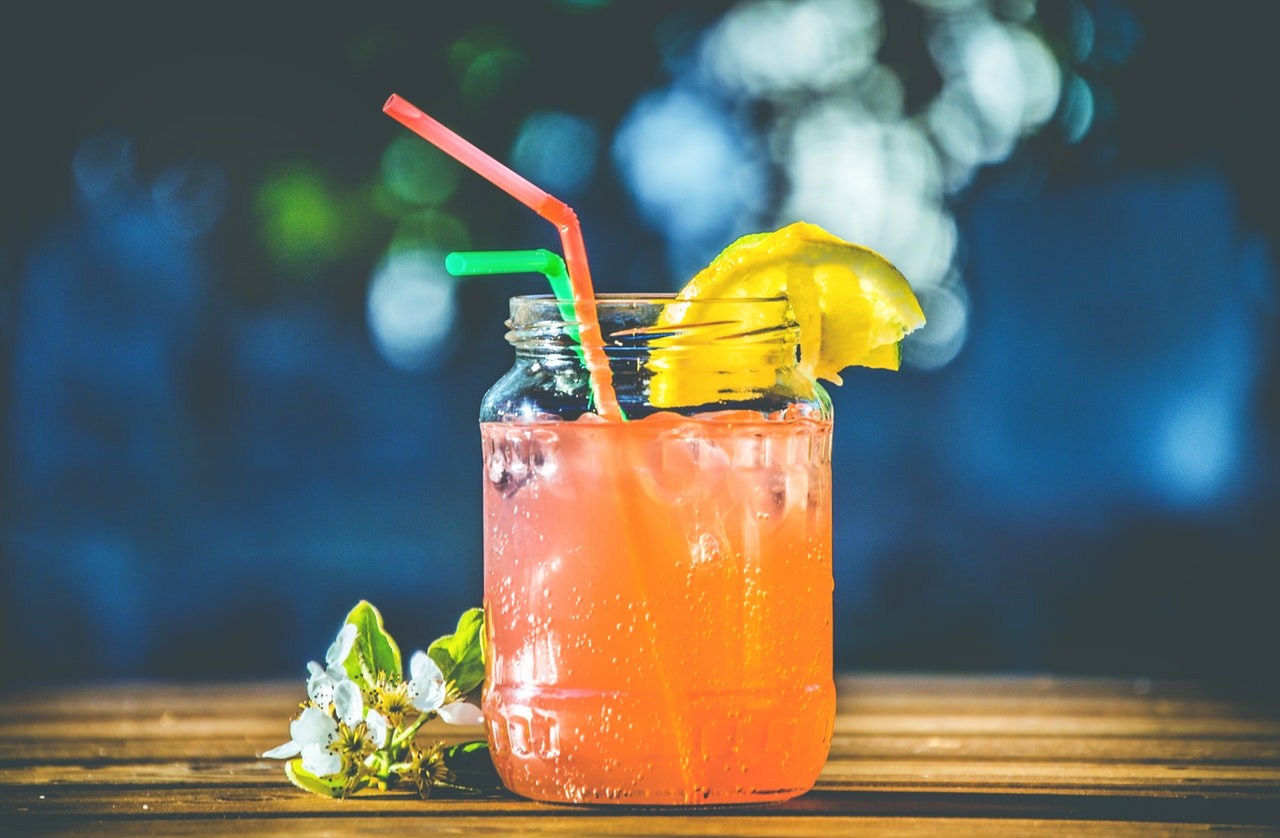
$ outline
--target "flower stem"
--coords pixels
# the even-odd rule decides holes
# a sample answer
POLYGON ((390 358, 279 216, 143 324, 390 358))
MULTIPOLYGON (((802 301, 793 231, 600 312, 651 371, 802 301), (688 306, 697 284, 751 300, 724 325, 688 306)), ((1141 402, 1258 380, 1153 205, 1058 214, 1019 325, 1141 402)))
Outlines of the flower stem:
POLYGON ((428 711, 421 714, 415 722, 402 731, 397 732, 388 745, 388 748, 391 749, 403 747, 412 741, 420 727, 436 715, 435 711, 428 711))

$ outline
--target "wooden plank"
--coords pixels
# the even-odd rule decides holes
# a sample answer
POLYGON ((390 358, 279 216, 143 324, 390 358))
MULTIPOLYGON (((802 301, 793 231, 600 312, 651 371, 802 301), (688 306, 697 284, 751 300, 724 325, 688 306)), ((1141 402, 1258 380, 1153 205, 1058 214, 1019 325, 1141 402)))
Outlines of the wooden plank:
POLYGON ((1035 820, 1070 828, 1080 821, 1110 821, 1116 829, 1124 823, 1229 826, 1280 827, 1275 805, 1251 800, 1216 800, 1199 798, 1101 797, 1035 794, 903 793, 870 792, 854 795, 818 791, 781 805, 730 810, 671 811, 559 806, 510 799, 470 801, 422 801, 407 797, 366 797, 334 802, 290 790, 278 794, 263 789, 217 789, 210 792, 183 787, 154 789, 123 795, 91 790, 56 790, 37 795, 33 792, 0 809, 0 823, 22 823, 24 832, 41 824, 81 825, 125 822, 139 834, 166 832, 177 821, 201 822, 209 832, 231 819, 238 834, 247 821, 272 818, 303 834, 298 824, 364 818, 362 831, 383 830, 394 819, 412 820, 416 830, 429 829, 432 834, 460 834, 480 824, 510 833, 666 835, 671 834, 738 834, 783 835, 812 834, 815 827, 828 835, 855 834, 838 828, 857 826, 863 818, 930 818, 941 831, 950 821, 975 818, 1035 820))
MULTIPOLYGON (((839 712, 862 711, 900 713, 911 711, 929 713, 951 706, 976 714, 988 712, 1011 714, 1025 707, 1042 712, 1058 712, 1062 707, 1089 708, 1105 714, 1122 707, 1138 713, 1213 714, 1243 712, 1277 717, 1280 707, 1213 696, 1212 691, 1197 684, 1128 679, 1072 678, 1042 676, 858 675, 838 677, 839 712)), ((147 683, 109 683, 32 688, 0 695, 7 718, 73 715, 79 718, 121 718, 158 715, 168 711, 197 712, 212 716, 277 715, 282 709, 286 714, 305 698, 302 676, 297 681, 197 684, 147 683)))
MULTIPOLYGON (((171 739, 209 740, 234 739, 245 741, 258 740, 279 744, 279 740, 287 740, 291 715, 284 714, 275 717, 213 718, 168 716, 152 719, 91 720, 85 721, 70 719, 0 724, 0 741, 19 744, 91 738, 106 741, 123 739, 132 740, 145 739, 153 741, 171 739)), ((424 726, 425 735, 445 739, 484 738, 484 729, 479 726, 454 726, 432 723, 424 726)))
MULTIPOLYGON (((837 751, 854 743, 873 739, 936 742, 933 747, 948 747, 941 742, 958 740, 983 741, 995 747, 1000 742, 1012 743, 1020 739, 1056 743, 1068 740, 1120 740, 1138 744, 1144 740, 1164 742, 1191 741, 1247 742, 1270 748, 1280 747, 1280 721, 1239 718, 1169 718, 1050 716, 1026 716, 1006 717, 937 714, 932 716, 846 715, 837 716, 832 746, 837 751)), ((287 739, 290 714, 274 717, 247 717, 242 719, 168 718, 81 721, 75 720, 0 723, 0 759, 15 759, 29 746, 33 753, 70 745, 70 750, 88 752, 84 744, 94 742, 103 748, 145 740, 163 748, 165 740, 258 743, 258 753, 287 739)), ((483 728, 432 726, 425 728, 424 736, 454 741, 484 737, 483 728)))
POLYGON ((1280 702, 1273 695, 1269 701, 1241 699, 1194 683, 1154 682, 1147 679, 1108 679, 1037 676, 1008 676, 846 675, 837 679, 839 714, 905 715, 910 714, 951 714, 1015 716, 1027 714, 1085 716, 1103 715, 1244 717, 1280 720, 1280 702))
POLYGON ((936 714, 902 715, 842 714, 835 719, 836 735, 975 735, 1013 737, 1023 736, 1060 737, 1143 737, 1156 739, 1213 738, 1274 741, 1280 740, 1280 720, 1248 718, 1190 717, 1039 715, 1005 715, 936 714))
MULTIPOLYGON (((817 785, 824 791, 915 791, 1066 792, 1083 795, 1143 793, 1158 796, 1196 794, 1202 797, 1280 799, 1280 767, 1126 763, 986 762, 865 759, 829 762, 817 785)), ((9 792, 33 788, 44 790, 102 788, 112 787, 121 793, 141 789, 186 787, 217 788, 288 788, 279 762, 156 762, 81 766, 40 766, 0 769, 0 786, 9 792)))
POLYGON ((974 791, 982 788, 994 792, 1022 790, 1067 791, 1076 794, 1099 794, 1119 791, 1164 795, 1194 793, 1204 796, 1236 796, 1251 795, 1280 799, 1280 766, 1224 766, 1169 763, 1093 763, 966 761, 897 761, 868 759, 829 761, 819 781, 823 789, 857 790, 876 789, 914 790, 937 789, 974 791))
MULTIPOLYGON (((1059 763, 1163 763, 1272 766, 1280 764, 1280 742, 1269 740, 1190 738, 1161 739, 1112 737, 898 736, 836 736, 831 753, 831 761, 873 759, 955 761, 1053 761, 1059 763)), ((87 767, 137 764, 147 760, 159 764, 186 762, 201 764, 244 761, 278 743, 276 739, 233 737, 215 739, 131 739, 0 742, 0 778, 23 775, 34 767, 45 767, 52 772, 64 771, 69 764, 87 767)), ((440 737, 451 744, 468 738, 455 735, 440 737)), ((278 762, 263 761, 268 768, 278 762)))
POLYGON ((1280 764, 1280 740, 1266 739, 1195 737, 1162 738, 1109 736, 1105 737, 1060 736, 936 735, 897 736, 864 734, 834 736, 831 751, 833 758, 921 758, 977 761, 986 760, 1050 759, 1061 762, 1101 762, 1124 761, 1251 764, 1280 764))
MULTIPOLYGON (((1280 726, 1280 706, 1209 698, 1189 686, 1177 689, 1153 687, 1145 693, 1131 693, 1109 681, 1057 679, 1027 679, 931 678, 904 676, 900 679, 869 676, 839 679, 839 713, 842 717, 995 716, 1003 719, 1028 715, 1077 718, 1112 717, 1143 719, 1248 719, 1280 726), (1043 690, 1070 687, 1066 693, 1047 693, 1043 690)), ((205 721, 288 718, 295 714, 304 695, 301 683, 284 682, 267 684, 193 686, 158 684, 117 684, 44 690, 0 697, 5 727, 49 721, 158 720, 164 724, 180 724, 191 718, 205 721)))
POLYGON ((1273 828, 1190 823, 1148 822, 1125 823, 1109 820, 1061 820, 994 817, 861 816, 857 817, 777 817, 766 821, 722 816, 600 816, 593 819, 525 818, 514 830, 511 821, 486 817, 463 817, 444 820, 427 814, 417 816, 368 817, 294 818, 243 818, 223 820, 177 820, 156 818, 86 822, 49 820, 24 824, 24 835, 61 835, 84 834, 88 825, 95 836, 170 836, 180 838, 233 832, 246 838, 269 838, 273 836, 320 838, 343 838, 375 832, 381 835, 411 835, 484 836, 507 835, 589 838, 596 836, 717 836, 819 838, 856 835, 862 838, 933 838, 950 835, 1019 838, 1030 835, 1068 835, 1083 838, 1130 838, 1202 836, 1208 831, 1225 832, 1235 838, 1275 836, 1273 828))
POLYGON ((302 678, 297 681, 200 684, 145 683, 106 683, 34 688, 0 694, 0 702, 6 720, 35 720, 40 718, 117 719, 160 716, 167 712, 215 717, 287 716, 296 711, 306 696, 302 678))

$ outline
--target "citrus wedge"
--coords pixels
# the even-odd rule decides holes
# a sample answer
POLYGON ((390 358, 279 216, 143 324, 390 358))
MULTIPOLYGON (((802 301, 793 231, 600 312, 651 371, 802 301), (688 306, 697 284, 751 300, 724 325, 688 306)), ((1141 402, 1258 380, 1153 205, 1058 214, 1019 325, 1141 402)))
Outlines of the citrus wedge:
MULTIPOLYGON (((800 368, 812 376, 841 384, 840 372, 850 366, 898 369, 900 362, 899 341, 924 324, 925 318, 909 283, 887 259, 870 249, 846 242, 817 226, 799 221, 772 233, 752 234, 735 241, 684 286, 677 296, 678 300, 787 297, 799 330, 800 368)), ((651 355, 650 402, 659 408, 711 402, 728 393, 760 388, 773 380, 774 370, 723 370, 697 360, 692 352, 679 360, 664 358, 661 348, 651 355)), ((674 328, 684 327, 689 307, 669 306, 656 325, 674 328)), ((756 329, 785 325, 781 322, 757 322, 748 316, 742 327, 756 329)), ((714 331, 706 339, 715 340, 714 331)))

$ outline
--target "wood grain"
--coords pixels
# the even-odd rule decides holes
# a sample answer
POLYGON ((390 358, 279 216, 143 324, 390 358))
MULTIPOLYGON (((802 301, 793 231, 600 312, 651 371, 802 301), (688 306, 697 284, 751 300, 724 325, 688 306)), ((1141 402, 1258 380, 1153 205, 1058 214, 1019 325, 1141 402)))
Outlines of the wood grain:
MULTIPOLYGON (((283 741, 302 694, 300 683, 79 685, 0 695, 0 834, 208 835, 220 833, 317 836, 428 831, 446 835, 809 835, 1068 834, 1079 835, 1198 834, 1213 828, 1243 835, 1280 834, 1280 710, 1273 702, 1217 696, 1205 687, 1143 680, 989 676, 856 675, 839 679, 838 714, 830 759, 814 791, 789 803, 768 807, 702 811, 647 811, 538 804, 507 795, 484 799, 422 801, 403 794, 370 795, 336 802, 301 793, 286 782, 280 763, 257 756, 283 741)), ((482 732, 435 724, 427 733, 452 742, 479 737, 482 732)))

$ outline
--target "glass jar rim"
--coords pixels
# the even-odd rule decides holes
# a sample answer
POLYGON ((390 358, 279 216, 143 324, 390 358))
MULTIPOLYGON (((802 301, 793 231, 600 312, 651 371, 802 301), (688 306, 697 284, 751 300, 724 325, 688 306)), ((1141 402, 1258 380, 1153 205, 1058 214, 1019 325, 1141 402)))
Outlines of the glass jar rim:
POLYGON ((736 321, 748 325, 751 333, 769 332, 783 335, 798 327, 790 301, 786 296, 758 297, 696 297, 685 299, 674 293, 611 293, 597 296, 587 302, 585 310, 571 300, 558 298, 551 294, 529 294, 510 297, 510 318, 506 324, 516 331, 544 328, 576 327, 597 319, 602 325, 619 321, 638 323, 647 319, 648 327, 661 312, 680 311, 679 320, 663 327, 681 330, 708 324, 724 326, 736 321))
POLYGON ((711 297, 684 299, 673 293, 651 294, 623 293, 600 295, 590 301, 586 309, 550 294, 519 295, 511 298, 507 340, 514 345, 531 348, 564 347, 578 343, 578 328, 599 328, 605 341, 604 351, 616 353, 659 347, 670 350, 695 348, 705 351, 714 347, 733 347, 744 349, 750 346, 798 345, 799 328, 788 297, 711 297), (661 320, 669 312, 673 312, 672 320, 661 320))
MULTIPOLYGON (((656 304, 698 302, 769 303, 789 302, 789 298, 784 294, 769 296, 709 296, 679 297, 677 292, 613 292, 594 295, 592 299, 581 301, 585 303, 656 304)), ((517 302, 571 304, 576 301, 566 298, 560 298, 550 293, 513 295, 510 299, 513 305, 517 302)))

